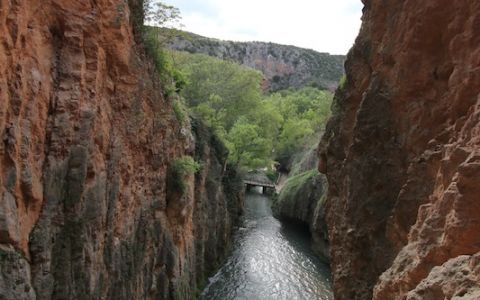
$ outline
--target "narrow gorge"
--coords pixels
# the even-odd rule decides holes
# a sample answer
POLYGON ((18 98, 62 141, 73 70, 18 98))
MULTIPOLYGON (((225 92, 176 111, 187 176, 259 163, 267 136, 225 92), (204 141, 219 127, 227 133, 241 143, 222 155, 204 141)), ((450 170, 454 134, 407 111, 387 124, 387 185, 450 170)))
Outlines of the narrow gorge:
MULTIPOLYGON (((354 7, 363 4, 361 29, 347 56, 267 42, 226 41, 179 30, 160 28, 179 17, 176 8, 155 0, 0 0, 0 300, 69 299, 242 299, 435 300, 439 299, 480 300, 480 1, 414 0, 358 0, 354 7), (255 184, 277 191, 263 196, 255 184), (255 182, 246 179, 253 174, 261 174, 255 182)), ((213 10, 215 0, 204 4, 191 1, 196 21, 201 9, 213 10)), ((282 3, 274 2, 264 16, 280 14, 282 3)), ((315 28, 305 28, 310 39, 321 39, 315 28)), ((291 3, 290 13, 312 15, 291 3)), ((253 12, 243 21, 253 23, 253 12)))

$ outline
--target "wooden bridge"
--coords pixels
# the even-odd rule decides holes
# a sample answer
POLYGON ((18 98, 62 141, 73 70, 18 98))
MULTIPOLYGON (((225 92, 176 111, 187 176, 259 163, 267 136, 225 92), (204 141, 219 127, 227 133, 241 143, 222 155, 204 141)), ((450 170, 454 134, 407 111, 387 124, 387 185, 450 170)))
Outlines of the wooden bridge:
POLYGON ((244 184, 245 184, 247 190, 248 190, 252 187, 262 187, 262 192, 265 193, 269 193, 275 191, 275 183, 274 183, 262 172, 251 172, 246 175, 246 176, 244 180, 244 184))

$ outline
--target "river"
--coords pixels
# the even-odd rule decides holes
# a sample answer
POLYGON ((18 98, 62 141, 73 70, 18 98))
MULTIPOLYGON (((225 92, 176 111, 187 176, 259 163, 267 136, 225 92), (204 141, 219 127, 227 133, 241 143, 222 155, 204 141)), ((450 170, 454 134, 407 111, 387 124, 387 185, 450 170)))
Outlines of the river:
POLYGON ((243 218, 242 225, 236 234, 232 253, 220 270, 211 278, 209 283, 200 296, 201 300, 256 299, 289 299, 320 299, 324 300, 333 299, 331 288, 329 268, 317 258, 311 250, 308 232, 297 227, 284 225, 272 216, 269 197, 253 192, 246 195, 245 214, 243 218))

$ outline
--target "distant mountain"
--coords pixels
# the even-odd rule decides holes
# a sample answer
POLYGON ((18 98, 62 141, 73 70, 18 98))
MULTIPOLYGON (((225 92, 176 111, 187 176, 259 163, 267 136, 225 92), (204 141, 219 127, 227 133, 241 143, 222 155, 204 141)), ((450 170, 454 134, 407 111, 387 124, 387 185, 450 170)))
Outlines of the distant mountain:
POLYGON ((269 91, 274 91, 291 88, 300 88, 306 86, 312 86, 332 90, 336 88, 340 79, 344 73, 343 64, 346 56, 340 55, 332 55, 298 47, 264 42, 240 42, 226 41, 205 37, 191 33, 179 31, 167 46, 172 49, 182 51, 205 54, 222 59, 229 59, 263 72, 266 80, 265 89, 269 91))

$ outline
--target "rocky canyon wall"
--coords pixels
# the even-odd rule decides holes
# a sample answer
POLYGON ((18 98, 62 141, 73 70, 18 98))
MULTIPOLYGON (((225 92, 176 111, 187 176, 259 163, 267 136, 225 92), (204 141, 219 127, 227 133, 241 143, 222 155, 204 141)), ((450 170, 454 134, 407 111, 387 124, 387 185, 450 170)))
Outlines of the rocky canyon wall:
POLYGON ((329 186, 327 205, 327 218, 331 249, 332 269, 336 299, 480 299, 480 49, 480 1, 446 1, 364 0, 363 26, 346 62, 347 84, 337 91, 333 108, 334 115, 320 144, 320 170, 327 174, 329 186))
POLYGON ((327 227, 325 221, 325 205, 327 185, 325 176, 317 171, 318 160, 317 147, 313 148, 298 155, 300 159, 294 161, 287 179, 284 183, 280 183, 281 188, 277 197, 275 197, 272 205, 272 209, 274 216, 284 221, 307 225, 311 236, 312 248, 315 252, 323 261, 328 262, 329 258, 329 247, 327 227))
POLYGON ((307 226, 311 236, 313 250, 323 261, 328 262, 329 258, 328 235, 327 228, 325 222, 325 200, 326 180, 324 176, 314 169, 288 178, 277 199, 273 202, 272 209, 274 216, 288 223, 299 223, 307 226))
POLYGON ((2 134, 0 151, 0 299, 144 299, 193 298, 204 278, 225 254, 232 226, 242 207, 241 192, 235 179, 226 180, 225 155, 205 127, 200 135, 197 125, 177 120, 170 101, 162 96, 162 86, 155 77, 151 64, 145 62, 142 47, 136 45, 132 25, 135 15, 130 8, 141 7, 141 1, 105 0, 80 1, 68 0, 0 0, 0 127, 2 134), (173 194, 167 190, 168 172, 171 162, 188 155, 196 158, 202 165, 198 174, 185 176, 186 190, 183 194, 173 194))

